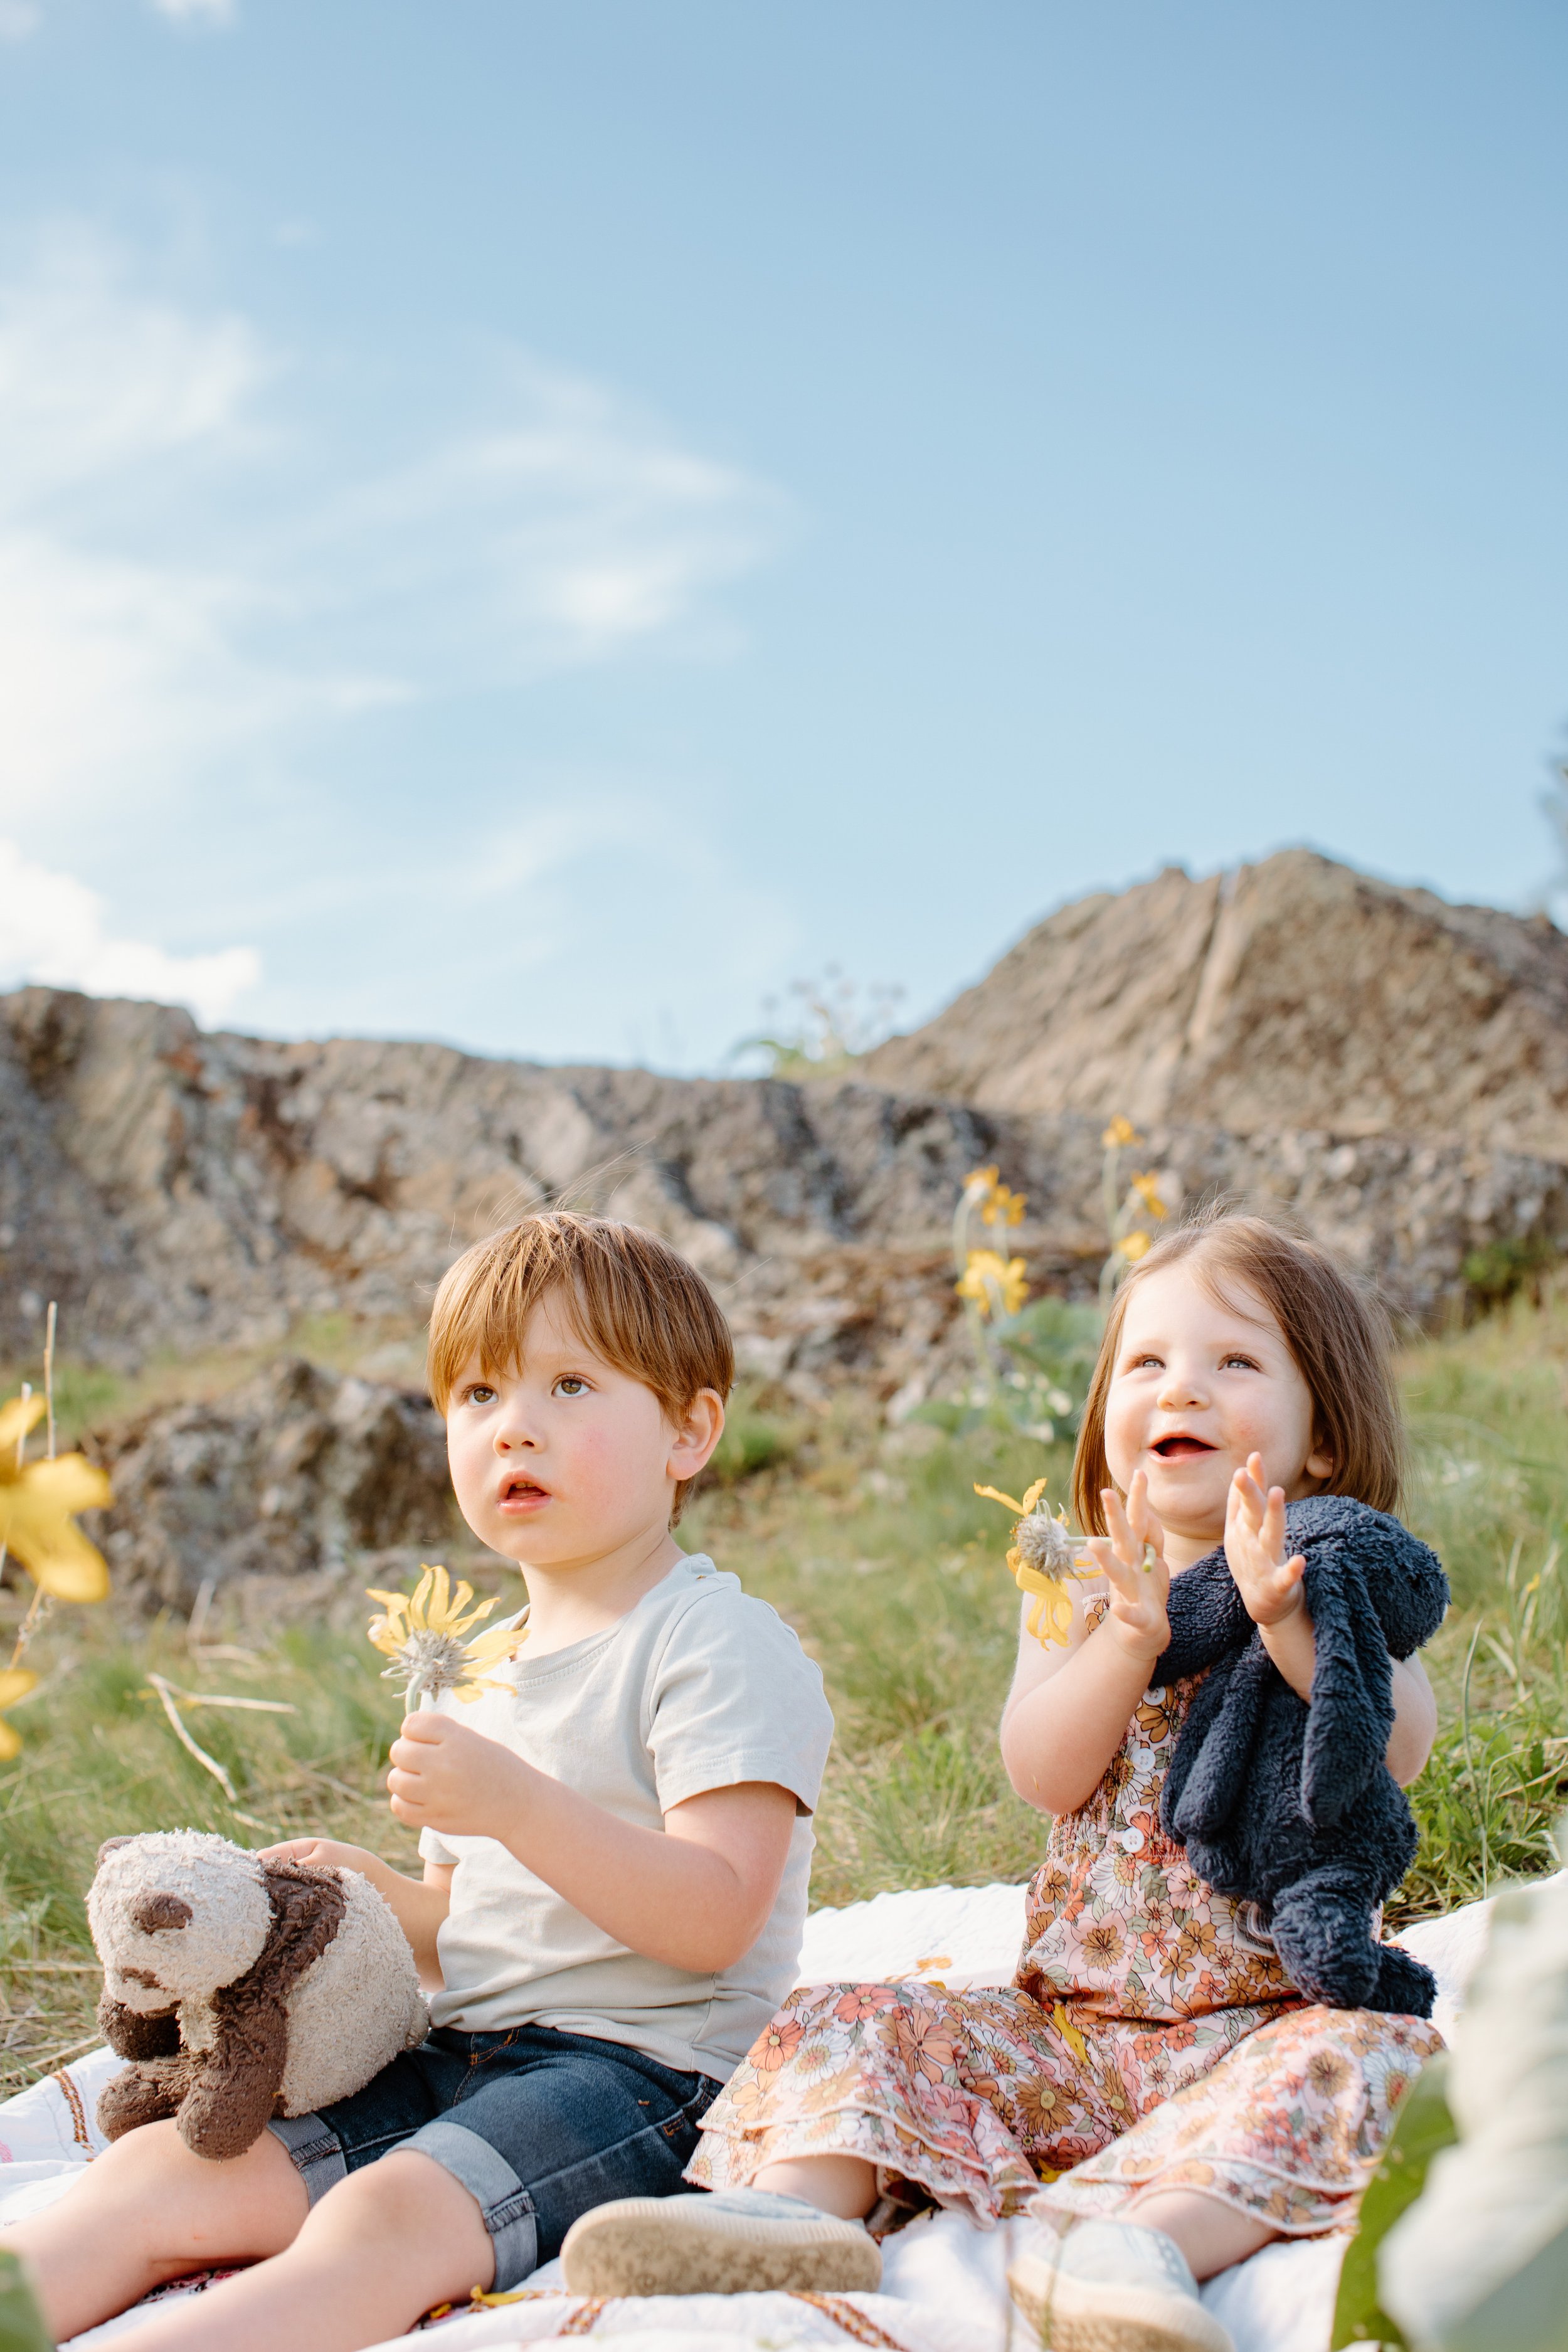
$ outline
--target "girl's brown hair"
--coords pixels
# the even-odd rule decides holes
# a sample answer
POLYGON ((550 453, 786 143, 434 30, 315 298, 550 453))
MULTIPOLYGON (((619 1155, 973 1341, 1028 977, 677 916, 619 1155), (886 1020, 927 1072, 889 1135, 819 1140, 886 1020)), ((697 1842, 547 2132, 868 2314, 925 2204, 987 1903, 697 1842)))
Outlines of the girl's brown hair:
POLYGON ((1393 1335, 1387 1314, 1376 1296, 1360 1286, 1315 1243, 1263 1216, 1216 1202, 1161 1237, 1122 1281, 1112 1303, 1083 1414, 1072 1473, 1072 1506, 1084 1533, 1106 1533, 1100 1493, 1112 1484, 1105 1452, 1104 1432, 1108 1393, 1130 1299, 1140 1284, 1174 1265, 1191 1261, 1193 1271, 1215 1297, 1228 1303, 1226 1284, 1245 1285, 1268 1307, 1302 1375, 1314 1404, 1315 1441, 1333 1457, 1329 1489, 1383 1511, 1397 1510, 1405 1466, 1405 1435, 1392 1370, 1393 1335))

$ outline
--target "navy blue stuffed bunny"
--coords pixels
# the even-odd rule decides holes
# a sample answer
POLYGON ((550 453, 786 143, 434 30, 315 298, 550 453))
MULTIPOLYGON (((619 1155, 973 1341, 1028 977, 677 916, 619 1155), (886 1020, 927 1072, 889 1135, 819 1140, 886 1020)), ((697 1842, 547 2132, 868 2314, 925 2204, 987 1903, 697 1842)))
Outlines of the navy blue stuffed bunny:
POLYGON ((1306 1558, 1305 1595, 1317 1646, 1310 1706, 1295 1694, 1269 1659, 1220 1549, 1173 1579, 1168 1607, 1172 1640, 1151 1676, 1156 1685, 1209 1668, 1180 1730, 1161 1800, 1163 1829, 1185 1846, 1193 1866, 1218 1893, 1258 1904, 1282 1964, 1303 1994, 1331 2006, 1429 2015, 1436 1986, 1430 1971, 1405 1952, 1373 1940, 1372 1915, 1407 1871, 1419 1842, 1408 1803, 1384 1760, 1394 1717, 1391 1658, 1408 1658, 1441 1624, 1450 1596, 1437 1557, 1393 1517, 1342 1496, 1313 1496, 1287 1507, 1288 1550, 1306 1558))

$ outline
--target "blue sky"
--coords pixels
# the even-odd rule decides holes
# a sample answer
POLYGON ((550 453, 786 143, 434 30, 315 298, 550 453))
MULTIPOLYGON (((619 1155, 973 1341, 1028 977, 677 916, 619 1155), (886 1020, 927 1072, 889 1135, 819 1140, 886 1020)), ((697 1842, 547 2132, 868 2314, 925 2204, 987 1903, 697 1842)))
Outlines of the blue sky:
POLYGON ((1068 7, 1051 0, 0 0, 0 973, 183 998, 237 1027, 438 1035, 489 1051, 714 1067, 789 982, 834 962, 924 1015, 1052 905, 1180 861, 1199 871, 1300 841, 1453 896, 1527 904, 1552 862, 1537 802, 1568 721, 1567 16, 1549 3, 1068 7))

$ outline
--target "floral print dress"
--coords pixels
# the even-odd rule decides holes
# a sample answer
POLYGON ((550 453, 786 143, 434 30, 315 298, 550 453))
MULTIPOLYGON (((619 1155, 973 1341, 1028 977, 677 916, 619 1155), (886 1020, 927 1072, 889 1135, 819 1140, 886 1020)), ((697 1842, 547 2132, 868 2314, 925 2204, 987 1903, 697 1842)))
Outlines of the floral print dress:
MULTIPOLYGON (((836 2153, 869 2159, 892 2206, 934 2203, 964 2210, 983 2227, 1026 2207, 1062 2227, 1072 2215, 1110 2215, 1151 2189, 1197 2189, 1288 2235, 1305 2235, 1349 2225, 1406 2087, 1442 2039, 1423 2019, 1308 2004, 1290 1984, 1251 1909, 1211 1890, 1158 1825, 1159 1796, 1175 1738, 1200 1676, 1149 1690, 1100 1784, 1084 1807, 1054 1822, 1043 1864, 1029 1888, 1025 1948, 1011 1989, 952 1993, 927 1983, 802 1987, 765 2030, 711 2109, 686 2178, 710 2189, 745 2184, 764 2163, 836 2153)), ((1091 1626, 1107 1603, 1089 1602, 1091 1626)))

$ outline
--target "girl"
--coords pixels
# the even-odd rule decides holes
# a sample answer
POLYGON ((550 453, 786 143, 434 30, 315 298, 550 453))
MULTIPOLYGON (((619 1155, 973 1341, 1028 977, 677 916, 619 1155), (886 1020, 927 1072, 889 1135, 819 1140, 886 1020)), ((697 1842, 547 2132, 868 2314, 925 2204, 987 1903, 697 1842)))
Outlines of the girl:
MULTIPOLYGON (((1044 2225, 1009 2275, 1016 2297, 1059 2346, 1228 2352, 1228 2339, 1198 2301, 1196 2284, 1275 2239, 1344 2228, 1388 2135, 1395 2105, 1440 2038, 1421 2018, 1311 2005, 1292 1985, 1254 1910, 1205 1885, 1160 1826, 1160 1794, 1177 1734, 1202 1677, 1150 1687, 1151 1670, 1167 1645, 1169 1581, 1223 1544, 1235 1582, 1279 1674, 1309 1699, 1316 1653, 1299 1558, 1285 1558, 1285 1504, 1328 1491, 1388 1512, 1397 1500, 1403 1446, 1384 1321, 1322 1252, 1258 1217, 1218 1212, 1167 1234, 1122 1282, 1110 1317, 1076 1451, 1072 1497, 1098 1575, 1076 1586, 1069 1640, 1047 1648, 1025 1633, 1001 1730, 1002 1755, 1016 1792, 1054 1819, 1043 1864, 1029 1890, 1025 1948, 1011 1990, 951 1995, 916 1984, 802 1988, 767 2029, 712 2108, 687 2179, 720 2194, 605 2207, 576 2224, 567 2277, 587 2292, 719 2291, 742 2285, 841 2286, 865 2284, 866 2218, 934 2200, 985 2225, 1025 2210, 1044 2225)), ((1388 1769, 1404 1783, 1422 1770, 1436 1730, 1436 1702, 1419 1664, 1395 1664, 1388 1769)))

